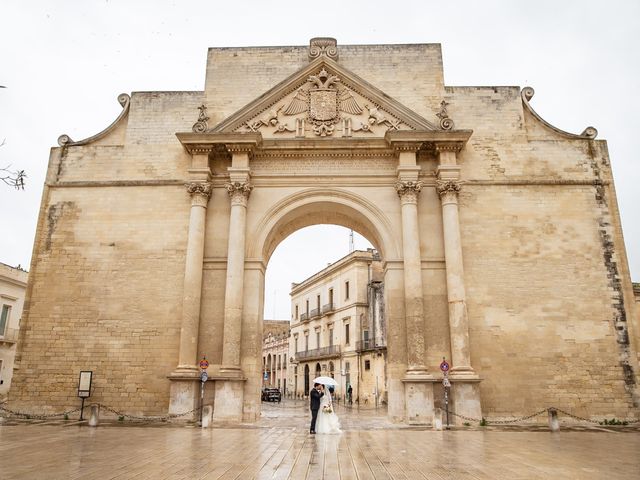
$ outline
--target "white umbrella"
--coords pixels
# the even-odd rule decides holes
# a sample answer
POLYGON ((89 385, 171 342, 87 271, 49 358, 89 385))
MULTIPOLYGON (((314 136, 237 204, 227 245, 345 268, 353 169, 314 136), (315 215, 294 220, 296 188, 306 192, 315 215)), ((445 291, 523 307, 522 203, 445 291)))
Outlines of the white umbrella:
POLYGON ((337 383, 333 378, 325 376, 321 376, 316 378, 312 381, 315 383, 323 384, 324 385, 337 386, 337 383))

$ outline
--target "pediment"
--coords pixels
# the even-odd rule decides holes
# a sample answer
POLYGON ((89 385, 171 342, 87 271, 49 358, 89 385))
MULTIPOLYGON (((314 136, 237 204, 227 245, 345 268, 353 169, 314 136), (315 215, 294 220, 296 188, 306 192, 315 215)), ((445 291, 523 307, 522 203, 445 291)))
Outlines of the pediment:
POLYGON ((438 127, 390 97, 383 92, 329 58, 321 56, 262 95, 208 131, 212 133, 260 133, 264 139, 337 138, 383 138, 387 132, 402 131, 442 131, 438 127))

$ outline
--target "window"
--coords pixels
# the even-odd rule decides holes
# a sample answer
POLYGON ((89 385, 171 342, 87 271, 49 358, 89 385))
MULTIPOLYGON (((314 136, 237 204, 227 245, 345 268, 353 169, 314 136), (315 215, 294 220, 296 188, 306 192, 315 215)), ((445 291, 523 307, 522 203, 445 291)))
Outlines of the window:
POLYGON ((316 333, 316 342, 317 348, 319 348, 321 347, 320 342, 320 330, 317 330, 316 333))
POLYGON ((309 335, 307 331, 305 334, 305 351, 308 351, 309 349, 309 335))
POLYGON ((328 330, 329 334, 329 345, 330 347, 333 346, 333 328, 332 328, 328 330))
POLYGON ((370 360, 365 360, 364 364, 365 370, 370 370, 370 360))
POLYGON ((332 288, 330 289, 329 290, 329 303, 331 309, 333 306, 334 299, 333 296, 333 288, 332 288))
POLYGON ((307 320, 309 317, 309 300, 306 300, 306 310, 307 320))
POLYGON ((294 353, 297 353, 298 351, 298 338, 297 334, 294 338, 294 353))
POLYGON ((11 306, 7 305, 3 305, 2 307, 2 311, 0 315, 0 336, 4 336, 5 335, 6 327, 9 321, 11 306))
POLYGON ((299 316, 299 308, 297 304, 295 306, 295 320, 298 320, 299 316))
POLYGON ((345 284, 345 300, 349 299, 350 292, 349 291, 349 281, 346 281, 345 284))
POLYGON ((345 326, 345 344, 348 345, 350 344, 350 326, 351 325, 347 324, 345 326))
POLYGON ((321 299, 320 295, 317 295, 317 305, 318 313, 320 313, 321 303, 321 299))

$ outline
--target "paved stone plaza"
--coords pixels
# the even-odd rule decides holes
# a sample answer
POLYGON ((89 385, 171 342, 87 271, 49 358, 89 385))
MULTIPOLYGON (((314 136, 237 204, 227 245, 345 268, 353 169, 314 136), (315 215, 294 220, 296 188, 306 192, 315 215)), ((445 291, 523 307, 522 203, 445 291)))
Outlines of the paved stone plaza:
POLYGON ((257 425, 232 428, 201 429, 193 426, 162 424, 135 425, 105 420, 99 428, 92 428, 69 421, 42 422, 6 421, 0 428, 0 479, 11 479, 220 479, 452 479, 460 480, 471 479, 623 479, 640 478, 640 434, 637 429, 606 430, 602 428, 565 431, 553 434, 547 431, 519 431, 484 429, 441 431, 389 425, 382 411, 346 411, 344 407, 338 408, 346 432, 336 436, 308 435, 307 417, 303 403, 286 401, 278 405, 264 405, 264 416, 257 425))

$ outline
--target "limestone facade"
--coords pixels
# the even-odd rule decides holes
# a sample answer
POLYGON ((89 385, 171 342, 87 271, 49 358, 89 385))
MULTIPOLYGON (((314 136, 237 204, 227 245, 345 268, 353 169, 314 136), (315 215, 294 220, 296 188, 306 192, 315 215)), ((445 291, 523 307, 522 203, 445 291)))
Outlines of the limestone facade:
POLYGON ((639 322, 629 273, 607 147, 592 127, 574 135, 555 128, 532 109, 533 89, 514 87, 453 87, 444 85, 441 50, 438 44, 341 46, 323 37, 306 46, 209 49, 203 92, 137 92, 119 97, 123 113, 103 132, 78 142, 63 134, 51 152, 39 218, 23 319, 25 332, 19 346, 21 358, 9 403, 30 410, 60 411, 78 405, 75 389, 79 370, 94 370, 94 400, 131 413, 187 412, 198 403, 198 360, 204 355, 211 361, 209 385, 216 417, 227 421, 256 420, 261 410, 264 273, 271 254, 282 239, 304 226, 329 223, 354 229, 373 242, 384 264, 384 298, 387 339, 386 383, 389 417, 396 421, 427 424, 433 420, 434 384, 441 382, 438 366, 443 356, 451 360, 452 410, 473 418, 523 415, 553 405, 583 416, 627 418, 638 417, 639 322))
POLYGON ((289 349, 290 325, 289 320, 282 321, 276 320, 264 320, 263 325, 262 367, 263 377, 262 387, 269 387, 278 388, 284 394, 287 388, 287 373, 289 349))
POLYGON ((374 405, 387 401, 386 374, 386 326, 384 316, 383 283, 384 271, 378 253, 373 250, 353 252, 299 283, 292 286, 292 312, 290 346, 289 393, 298 398, 306 396, 313 385, 313 379, 319 376, 326 376, 336 379, 337 385, 333 395, 343 399, 350 385, 353 392, 353 401, 374 405))
POLYGON ((28 273, 19 267, 13 267, 0 262, 0 401, 6 398, 12 382, 13 373, 17 366, 15 361, 16 351, 16 345, 18 341, 22 314, 28 277, 28 273))

